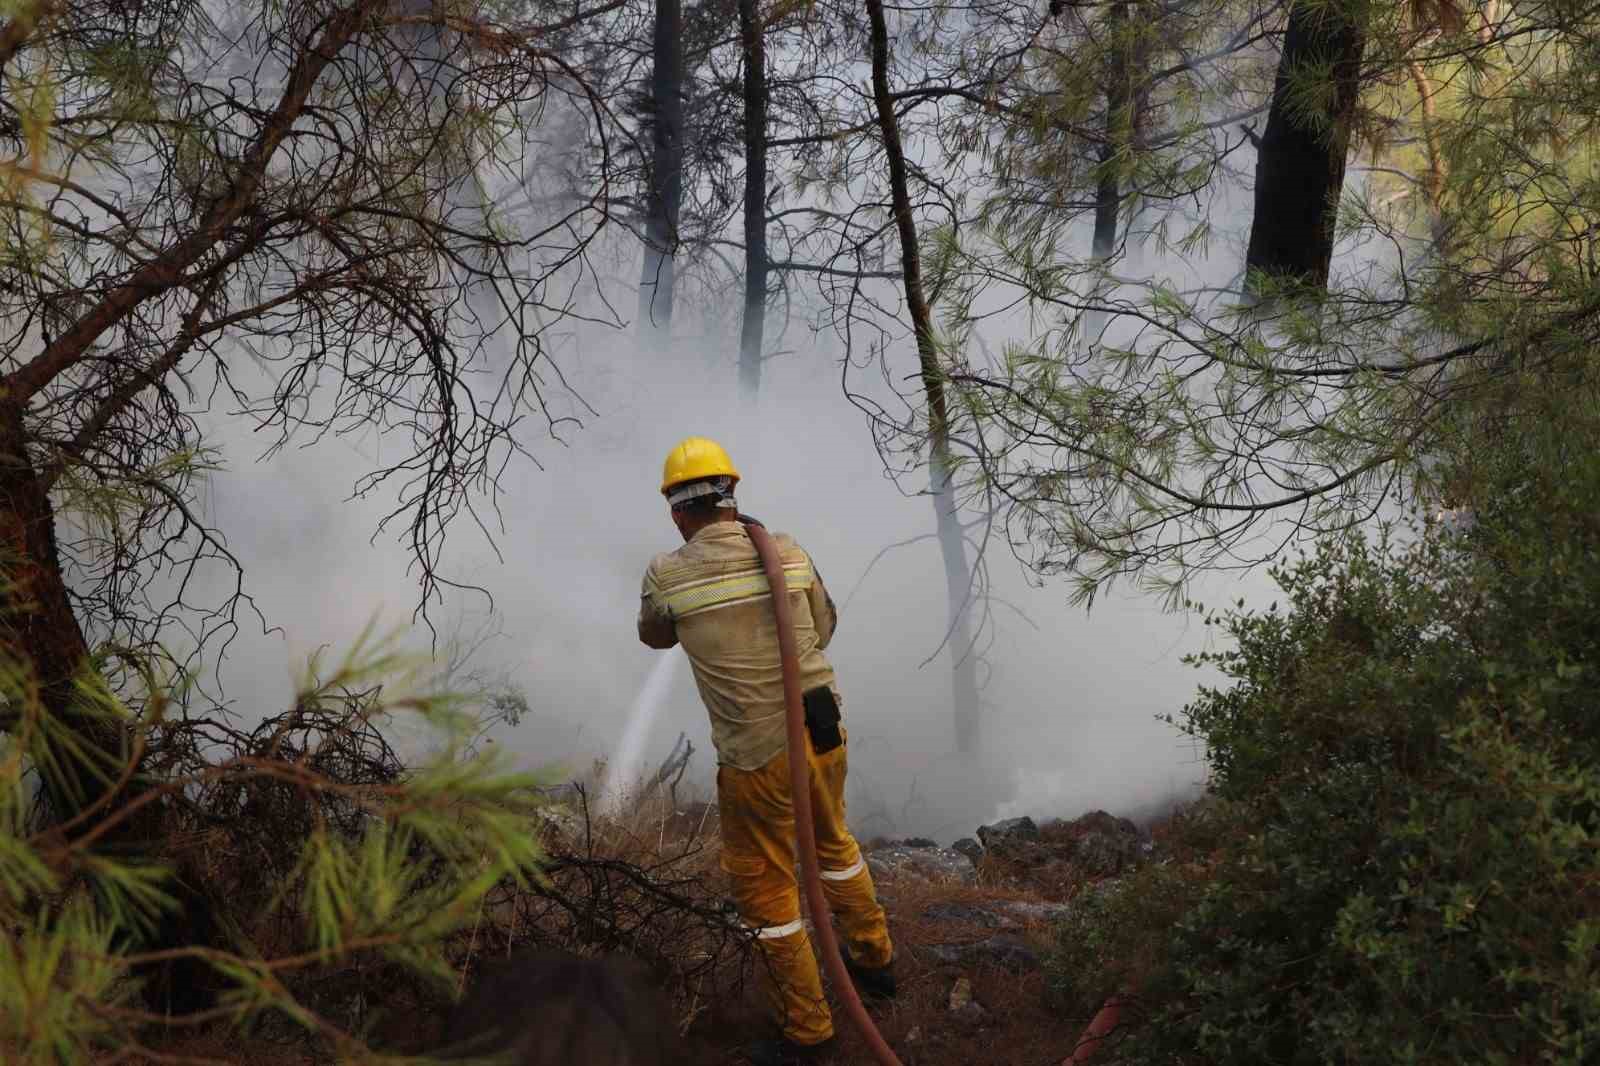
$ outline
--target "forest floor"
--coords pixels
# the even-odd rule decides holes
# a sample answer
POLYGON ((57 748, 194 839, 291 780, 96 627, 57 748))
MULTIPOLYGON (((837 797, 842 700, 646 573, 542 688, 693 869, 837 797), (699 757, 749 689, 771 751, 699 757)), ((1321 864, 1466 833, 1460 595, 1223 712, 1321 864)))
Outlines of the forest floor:
MULTIPOLYGON (((1070 1055, 1088 1020, 1065 1011, 1049 996, 1047 962, 1054 950, 1052 923, 1077 895, 1104 877, 1074 876, 1069 868, 983 861, 976 865, 945 848, 912 852, 962 862, 943 875, 935 868, 888 864, 880 856, 908 854, 897 842, 877 841, 865 845, 896 944, 897 998, 868 1007, 884 1037, 906 1066, 1054 1066, 1070 1055)), ((740 1002, 696 1006, 681 1012, 687 1047, 674 1058, 688 1066, 735 1066, 744 1061, 741 1049, 750 1041, 769 1034, 760 989, 746 981, 740 1002)), ((150 1044, 160 1057, 119 1057, 117 1062, 214 1063, 235 1066, 306 1066, 323 1061, 301 1048, 250 1042, 221 1030, 177 1036, 150 1044)), ((715 860, 715 830, 703 814, 690 832, 711 841, 707 848, 686 852, 675 835, 693 820, 670 819, 646 833, 637 825, 624 835, 638 858, 691 854, 696 877, 722 878, 715 860)), ((873 1060, 835 1000, 836 1048, 822 1063, 865 1064, 873 1060)), ((1075 823, 1043 827, 1044 843, 1072 834, 1075 823)), ((927 849, 931 842, 909 842, 913 848, 927 849)))

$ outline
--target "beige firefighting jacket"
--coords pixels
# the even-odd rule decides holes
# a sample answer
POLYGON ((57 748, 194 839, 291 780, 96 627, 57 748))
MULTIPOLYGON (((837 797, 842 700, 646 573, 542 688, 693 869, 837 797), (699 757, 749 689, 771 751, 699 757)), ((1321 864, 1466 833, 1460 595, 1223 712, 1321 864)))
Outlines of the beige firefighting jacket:
MULTIPOLYGON (((767 580, 752 541, 740 522, 716 522, 701 529, 681 549, 655 556, 644 575, 638 626, 641 642, 661 650, 681 643, 691 663, 699 691, 710 717, 712 740, 720 763, 744 770, 758 770, 786 747, 784 698, 775 619, 767 580)), ((833 670, 823 652, 835 631, 837 612, 808 554, 787 534, 771 533, 785 566, 798 651, 802 692, 825 685, 838 693, 833 670)))

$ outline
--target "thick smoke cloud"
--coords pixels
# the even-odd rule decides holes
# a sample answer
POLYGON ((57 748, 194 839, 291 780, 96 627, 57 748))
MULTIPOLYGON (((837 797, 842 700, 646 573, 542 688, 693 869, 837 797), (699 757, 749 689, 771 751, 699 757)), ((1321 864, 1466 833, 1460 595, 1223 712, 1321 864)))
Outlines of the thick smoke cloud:
MULTIPOLYGON (((954 757, 948 652, 921 666, 942 640, 947 605, 937 546, 930 538, 897 549, 866 570, 884 546, 932 532, 929 500, 904 494, 884 476, 863 414, 841 393, 837 352, 804 349, 771 361, 762 398, 752 411, 737 397, 732 347, 645 354, 631 336, 597 330, 561 355, 563 372, 598 415, 554 441, 533 422, 524 443, 539 462, 513 461, 501 482, 500 516, 486 510, 500 556, 468 521, 456 525, 447 558, 452 576, 491 589, 504 635, 481 650, 479 665, 504 670, 526 689, 534 714, 496 739, 532 766, 561 760, 573 772, 611 750, 653 659, 633 634, 640 575, 650 556, 679 543, 657 492, 661 458, 676 440, 692 432, 723 440, 746 476, 739 493, 742 509, 798 537, 814 556, 843 612, 832 656, 840 676, 852 742, 853 814, 864 834, 893 831, 952 838, 1002 811, 1072 816, 1089 807, 1135 810, 1191 787, 1204 774, 1198 753, 1155 715, 1178 710, 1202 676, 1177 660, 1201 645, 1204 630, 1193 618, 1163 613, 1154 601, 1126 590, 1098 602, 1091 613, 1068 608, 1061 584, 1032 588, 1001 542, 990 550, 996 609, 982 759, 954 757)), ((306 653, 322 644, 341 651, 375 617, 382 629, 409 625, 417 592, 405 551, 394 532, 368 542, 390 499, 347 501, 350 485, 397 444, 372 438, 329 441, 255 462, 260 446, 237 423, 218 417, 216 436, 230 467, 211 482, 208 503, 247 570, 248 588, 281 634, 242 633, 223 675, 246 717, 283 704, 306 653)), ((681 730, 697 745, 693 770, 706 786, 713 768, 705 719, 687 670, 680 670, 647 749, 647 759, 663 755, 681 730)), ((1267 588, 1260 577, 1218 579, 1201 598, 1238 597, 1267 588)), ((459 612, 483 613, 484 599, 463 593, 433 612, 447 635, 459 612)), ((426 634, 416 629, 410 642, 426 648, 426 634)))

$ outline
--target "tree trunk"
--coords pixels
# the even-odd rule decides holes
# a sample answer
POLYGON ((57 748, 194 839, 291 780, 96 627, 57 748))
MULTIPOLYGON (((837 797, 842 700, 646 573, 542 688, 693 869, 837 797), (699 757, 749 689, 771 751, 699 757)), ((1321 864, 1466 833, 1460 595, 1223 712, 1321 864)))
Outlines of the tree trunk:
POLYGON ((53 765, 41 766, 41 783, 53 820, 63 822, 101 800, 120 770, 126 749, 126 731, 117 722, 92 713, 77 695, 77 680, 88 666, 89 648, 72 610, 57 551, 53 512, 46 481, 35 468, 26 447, 22 410, 9 404, 0 410, 0 548, 5 554, 3 583, 0 587, 0 645, 7 659, 5 669, 22 671, 38 703, 38 708, 9 707, 8 723, 34 709, 48 715, 75 743, 50 745, 53 765))
MULTIPOLYGON (((439 125, 462 107, 462 101, 451 98, 462 75, 444 19, 446 12, 441 0, 395 0, 394 13, 413 19, 432 18, 433 22, 416 22, 389 27, 386 32, 389 42, 407 57, 408 62, 397 65, 396 76, 404 86, 425 91, 432 114, 427 122, 439 125)), ((476 227, 488 223, 493 213, 489 194, 473 162, 471 148, 446 149, 440 145, 435 163, 426 175, 437 218, 446 223, 462 224, 459 220, 465 215, 467 226, 476 227)), ((474 269, 466 269, 444 257, 441 262, 452 285, 461 291, 477 319, 486 325, 504 320, 506 315, 494 286, 486 280, 495 273, 494 250, 479 248, 472 255, 474 269)))
POLYGON ((1334 242, 1337 205, 1342 190, 1347 154, 1360 87, 1361 62, 1365 39, 1362 26, 1345 9, 1299 0, 1291 8, 1267 123, 1258 148, 1254 214, 1247 256, 1247 269, 1269 276, 1294 278, 1314 286, 1326 288, 1334 242), (1307 115, 1304 71, 1326 65, 1332 72, 1331 106, 1307 115))
POLYGON ((956 746, 959 753, 972 753, 978 744, 978 692, 969 618, 972 576, 965 552, 965 539, 959 523, 952 484, 953 470, 948 411, 931 319, 920 272, 920 249, 912 212, 907 169, 888 83, 888 40, 882 0, 866 0, 871 24, 873 90, 878 122, 887 157, 893 210, 901 245, 903 281, 908 310, 912 319, 928 412, 932 494, 949 600, 950 622, 948 641, 951 654, 956 746))
POLYGON ((652 98, 653 102, 652 140, 654 155, 649 173, 647 194, 649 207, 639 295, 640 332, 665 339, 670 335, 674 296, 675 261, 681 205, 684 146, 682 9, 680 0, 656 0, 653 48, 652 98))
POLYGON ((965 754, 977 751, 980 707, 977 680, 977 658, 971 630, 972 573, 965 553, 966 543, 960 524, 952 483, 949 448, 947 441, 943 449, 935 448, 932 469, 933 504, 947 590, 949 615, 948 640, 952 666, 952 689, 956 751, 965 754))
MULTIPOLYGON (((81 689, 100 686, 85 637, 73 611, 59 559, 48 478, 37 469, 28 454, 23 413, 17 405, 0 405, 0 552, 4 552, 4 572, 0 576, 0 647, 7 669, 19 671, 32 707, 8 706, 0 719, 8 728, 19 728, 19 717, 39 713, 51 723, 42 746, 49 756, 36 762, 51 824, 62 829, 65 841, 81 839, 140 795, 146 783, 128 766, 133 754, 131 723, 109 702, 87 697, 81 689)), ((215 932, 210 901, 179 877, 165 884, 174 906, 154 918, 153 929, 144 933, 120 926, 113 944, 120 950, 168 951, 193 945, 210 946, 215 932)), ((211 1009, 216 1003, 214 976, 204 961, 183 956, 133 966, 133 975, 142 982, 145 1005, 152 1012, 180 1014, 211 1009)), ((161 820, 159 804, 147 804, 105 831, 90 845, 94 853, 125 862, 153 859, 158 849, 161 820)), ((103 916, 115 920, 119 909, 107 906, 103 916)))
POLYGON ((1133 123, 1128 111, 1131 94, 1123 37, 1127 20, 1127 3, 1116 3, 1110 8, 1108 34, 1113 45, 1107 72, 1104 138, 1098 153, 1099 171, 1096 192, 1095 222, 1092 247, 1093 258, 1098 261, 1108 259, 1116 249, 1121 188, 1114 160, 1121 151, 1125 151, 1133 123))
POLYGON ((739 363, 739 377, 742 395, 751 400, 759 393, 767 284, 766 195, 767 161, 766 157, 767 89, 765 78, 764 29, 757 0, 739 0, 738 8, 744 59, 743 87, 745 111, 744 133, 746 164, 744 219, 746 281, 739 363))
MULTIPOLYGON (((93 293, 91 306, 32 357, 4 377, 0 400, 0 648, 19 694, 0 710, 0 728, 18 729, 19 716, 43 713, 50 731, 30 754, 36 757, 44 800, 57 830, 53 840, 79 841, 93 832, 92 851, 121 859, 153 857, 161 820, 158 804, 149 803, 131 813, 126 809, 147 786, 127 765, 132 753, 130 721, 109 698, 98 698, 94 689, 102 686, 71 604, 56 540, 49 479, 28 452, 27 407, 41 391, 91 357, 95 342, 130 316, 140 304, 185 283, 190 268, 214 249, 257 201, 276 152, 302 115, 324 70, 391 0, 355 0, 329 14, 315 43, 297 52, 275 106, 259 115, 257 130, 225 168, 226 182, 188 232, 144 260, 116 284, 93 293)), ((210 926, 207 901, 180 881, 166 886, 178 903, 150 933, 118 928, 114 942, 121 949, 136 945, 156 952, 204 941, 210 926)), ((162 1001, 177 1011, 207 1008, 215 998, 202 983, 207 964, 180 958, 141 966, 139 977, 158 971, 173 978, 162 1001)), ((0 54, 17 42, 0 41, 0 54)), ((107 891, 117 891, 104 879, 98 884, 107 891)))
MULTIPOLYGON (((1112 44, 1106 75, 1106 106, 1103 124, 1103 141, 1098 152, 1099 167, 1096 190, 1092 258, 1097 265, 1103 264, 1116 252, 1120 210, 1121 188, 1116 158, 1129 149, 1134 118, 1129 112, 1132 96, 1130 80, 1131 71, 1126 52, 1127 3, 1115 3, 1110 10, 1107 34, 1112 44)), ((1090 348, 1100 345, 1109 317, 1105 310, 1092 309, 1084 317, 1083 339, 1090 348)), ((1096 279, 1100 292, 1109 291, 1108 279, 1096 279)))

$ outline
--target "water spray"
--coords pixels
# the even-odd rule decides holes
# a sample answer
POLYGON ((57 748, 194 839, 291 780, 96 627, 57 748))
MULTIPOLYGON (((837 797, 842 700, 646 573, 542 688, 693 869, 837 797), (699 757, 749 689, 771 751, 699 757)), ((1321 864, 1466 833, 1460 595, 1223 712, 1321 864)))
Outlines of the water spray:
POLYGON ((619 813, 630 789, 637 785, 647 740, 667 698, 680 656, 669 654, 657 657, 630 711, 627 723, 614 757, 608 763, 601 789, 601 812, 612 816, 619 813))

